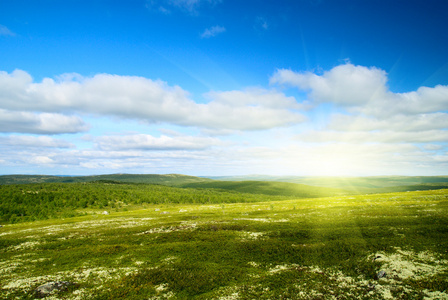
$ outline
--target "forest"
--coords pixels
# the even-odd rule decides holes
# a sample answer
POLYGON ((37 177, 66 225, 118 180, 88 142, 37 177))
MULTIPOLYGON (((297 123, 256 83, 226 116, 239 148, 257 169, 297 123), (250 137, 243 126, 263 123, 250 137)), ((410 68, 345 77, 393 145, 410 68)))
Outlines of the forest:
POLYGON ((189 203, 194 204, 241 203, 288 199, 286 196, 264 195, 236 192, 227 190, 180 188, 154 184, 125 183, 108 180, 103 180, 92 182, 70 183, 45 183, 0 185, 0 223, 13 223, 58 218, 65 218, 88 214, 86 209, 101 210, 126 210, 132 205, 155 204, 184 204, 189 203))

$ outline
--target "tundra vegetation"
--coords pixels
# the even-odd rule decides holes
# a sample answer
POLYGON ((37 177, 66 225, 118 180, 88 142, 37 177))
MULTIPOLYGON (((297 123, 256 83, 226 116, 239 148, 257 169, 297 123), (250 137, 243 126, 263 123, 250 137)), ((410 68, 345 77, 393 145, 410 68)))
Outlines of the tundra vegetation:
POLYGON ((176 184, 191 186, 186 188, 101 179, 91 182, 14 184, 0 185, 1 214, 0 245, 0 299, 34 299, 42 296, 35 292, 37 287, 49 282, 71 282, 67 289, 51 292, 45 299, 329 299, 448 299, 448 189, 375 194, 362 194, 333 189, 302 187, 307 193, 287 192, 277 194, 265 191, 276 188, 261 187, 259 182, 241 193, 241 183, 233 190, 219 182, 216 189, 209 187, 191 188, 193 182, 176 184))

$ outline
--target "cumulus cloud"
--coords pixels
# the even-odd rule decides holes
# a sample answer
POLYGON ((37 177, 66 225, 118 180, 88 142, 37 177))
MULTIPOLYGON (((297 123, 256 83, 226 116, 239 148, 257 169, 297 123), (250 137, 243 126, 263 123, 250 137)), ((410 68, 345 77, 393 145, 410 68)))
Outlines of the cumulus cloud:
POLYGON ((387 79, 385 71, 375 68, 369 68, 362 66, 355 66, 351 64, 345 64, 336 67, 319 75, 309 72, 303 73, 295 72, 291 70, 281 69, 277 70, 270 79, 271 84, 280 84, 294 86, 302 90, 309 91, 309 95, 312 100, 318 102, 330 102, 345 106, 362 105, 379 97, 383 97, 386 91, 386 85, 387 79))
POLYGON ((382 114, 390 115, 399 113, 416 115, 422 113, 431 113, 441 111, 448 110, 448 86, 442 85, 438 85, 432 88, 430 87, 420 87, 415 91, 404 93, 395 93, 389 92, 385 97, 377 99, 376 102, 361 109, 360 111, 365 113, 379 116, 382 114))
POLYGON ((307 93, 309 98, 299 104, 294 97, 289 97, 278 87, 265 88, 257 87, 227 91, 212 91, 203 95, 207 102, 197 103, 183 87, 170 85, 164 81, 135 76, 122 76, 107 74, 84 77, 78 74, 65 74, 35 82, 28 72, 17 70, 11 73, 0 72, 0 132, 43 134, 74 133, 89 130, 82 117, 108 117, 136 120, 143 124, 163 123, 172 125, 159 136, 141 133, 114 134, 110 132, 102 136, 91 136, 78 148, 68 141, 47 137, 17 135, 0 137, 0 162, 13 170, 26 170, 31 166, 46 166, 61 173, 91 170, 131 172, 176 172, 188 174, 262 173, 320 175, 443 174, 448 169, 448 107, 447 86, 423 87, 404 93, 392 93, 387 86, 387 73, 377 68, 344 64, 325 72, 315 73, 277 70, 270 79, 273 85, 291 86, 307 93), (175 126, 194 127, 200 134, 185 135, 172 130, 175 126), (204 136, 205 132, 238 134, 237 138, 204 136), (310 110, 307 103, 311 103, 315 109, 324 103, 331 103, 335 110, 310 110), (261 132, 252 131, 277 128, 261 132))
POLYGON ((205 31, 201 34, 201 38, 208 38, 213 37, 217 35, 226 31, 226 28, 221 26, 220 26, 216 25, 218 26, 213 26, 209 28, 205 29, 205 31))
POLYGON ((319 75, 311 72, 298 72, 282 69, 276 71, 270 79, 271 84, 278 84, 295 87, 308 93, 309 100, 316 106, 322 103, 333 103, 341 113, 332 113, 327 118, 327 124, 321 130, 300 134, 299 139, 304 141, 325 143, 330 142, 365 143, 420 143, 447 142, 448 114, 444 111, 448 110, 448 86, 421 87, 414 91, 402 93, 395 93, 389 90, 387 83, 387 75, 385 71, 372 67, 356 66, 349 63, 335 67, 319 75))
POLYGON ((101 150, 112 150, 116 151, 125 150, 202 150, 215 145, 222 145, 221 141, 215 138, 205 137, 181 136, 171 137, 164 135, 157 137, 146 134, 135 134, 131 135, 125 135, 103 136, 96 139, 95 142, 101 150))
POLYGON ((271 76, 270 80, 271 84, 279 84, 292 86, 307 91, 311 100, 317 103, 327 102, 346 107, 352 107, 354 111, 379 117, 384 116, 390 116, 396 114, 415 114, 436 112, 448 109, 448 86, 439 85, 435 87, 421 87, 414 91, 403 93, 394 93, 389 90, 387 84, 387 72, 374 67, 356 66, 347 62, 347 64, 337 66, 321 75, 309 72, 302 73, 284 69, 279 69, 271 76))
POLYGON ((22 133, 45 134, 77 133, 86 131, 90 128, 83 120, 78 117, 52 113, 41 113, 23 112, 11 111, 0 109, 0 131, 5 133, 10 132, 22 133))
POLYGON ((232 92, 240 97, 246 97, 251 100, 249 104, 246 100, 238 102, 229 100, 225 93, 209 93, 211 101, 205 104, 199 104, 190 99, 188 92, 178 86, 169 86, 166 82, 134 76, 122 76, 106 74, 101 74, 85 78, 79 75, 61 76, 56 79, 45 78, 39 83, 35 83, 27 72, 17 70, 9 74, 5 72, 0 72, 0 108, 13 111, 36 111, 50 113, 84 113, 113 116, 125 118, 142 120, 150 123, 165 122, 185 126, 194 126, 213 129, 250 130, 268 129, 273 127, 286 126, 304 121, 304 117, 295 110, 296 105, 292 98, 287 97, 279 92, 267 90, 251 90, 232 92), (280 102, 277 106, 271 103, 280 102))

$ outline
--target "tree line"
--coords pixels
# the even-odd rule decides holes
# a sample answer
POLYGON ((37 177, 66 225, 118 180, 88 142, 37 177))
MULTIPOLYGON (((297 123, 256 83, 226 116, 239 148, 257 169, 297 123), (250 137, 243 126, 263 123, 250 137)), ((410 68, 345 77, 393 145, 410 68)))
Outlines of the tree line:
POLYGON ((286 199, 285 197, 249 194, 213 189, 176 188, 162 185, 148 184, 131 184, 105 180, 96 182, 80 183, 44 183, 30 184, 0 185, 0 223, 13 223, 58 218, 72 217, 85 214, 85 209, 125 209, 129 205, 156 204, 203 204, 255 202, 286 199))

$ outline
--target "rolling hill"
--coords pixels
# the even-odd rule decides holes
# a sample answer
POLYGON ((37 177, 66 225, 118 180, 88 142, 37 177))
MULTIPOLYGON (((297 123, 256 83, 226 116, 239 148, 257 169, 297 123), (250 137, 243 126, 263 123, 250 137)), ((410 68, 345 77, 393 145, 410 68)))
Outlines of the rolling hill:
POLYGON ((293 183, 284 182, 262 181, 209 181, 205 182, 199 182, 184 184, 180 187, 230 190, 245 193, 271 195, 289 196, 301 198, 311 198, 331 196, 342 195, 348 194, 348 192, 337 188, 319 187, 293 183))
POLYGON ((78 176, 60 176, 38 175, 6 175, 0 176, 0 184, 16 184, 39 183, 69 183, 82 182, 105 181, 114 181, 126 183, 136 183, 159 184, 171 186, 175 186, 188 183, 207 181, 211 181, 211 179, 177 174, 168 174, 164 175, 154 174, 110 174, 106 175, 78 176))
POLYGON ((292 176, 278 176, 256 175, 250 175, 248 176, 230 176, 208 177, 211 179, 223 181, 254 181, 277 182, 284 182, 300 184, 311 186, 320 187, 342 189, 354 193, 372 193, 395 192, 423 190, 438 189, 448 188, 448 176, 382 176, 360 177, 314 177, 292 176))

